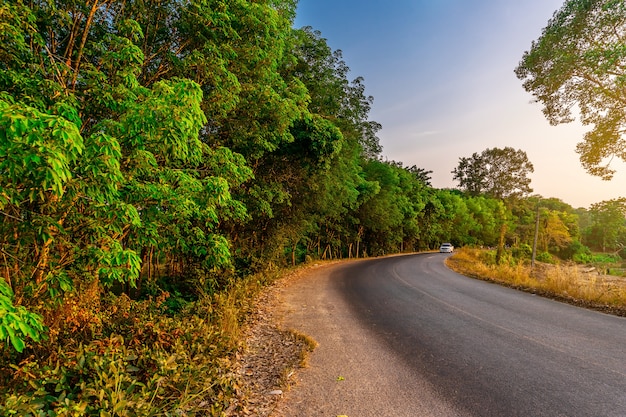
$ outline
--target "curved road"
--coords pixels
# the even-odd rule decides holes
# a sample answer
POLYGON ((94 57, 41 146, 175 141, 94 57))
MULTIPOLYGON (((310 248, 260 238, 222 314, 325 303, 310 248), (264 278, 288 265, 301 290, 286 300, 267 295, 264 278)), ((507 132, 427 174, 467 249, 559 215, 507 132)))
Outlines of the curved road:
POLYGON ((311 367, 302 372, 301 383, 286 395, 285 415, 314 416, 392 416, 626 416, 626 319, 586 310, 459 275, 446 268, 443 261, 448 254, 427 253, 339 264, 325 269, 298 283, 285 294, 290 309, 286 319, 287 325, 312 335, 321 345, 311 358, 311 367))

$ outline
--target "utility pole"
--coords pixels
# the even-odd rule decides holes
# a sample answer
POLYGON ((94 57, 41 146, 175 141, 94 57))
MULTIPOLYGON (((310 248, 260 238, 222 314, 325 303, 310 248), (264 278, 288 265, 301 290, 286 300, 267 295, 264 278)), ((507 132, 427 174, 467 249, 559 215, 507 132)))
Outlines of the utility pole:
POLYGON ((539 202, 537 203, 536 214, 536 220, 534 237, 532 250, 531 267, 532 268, 534 267, 536 255, 537 243, 538 239, 539 221, 539 202))

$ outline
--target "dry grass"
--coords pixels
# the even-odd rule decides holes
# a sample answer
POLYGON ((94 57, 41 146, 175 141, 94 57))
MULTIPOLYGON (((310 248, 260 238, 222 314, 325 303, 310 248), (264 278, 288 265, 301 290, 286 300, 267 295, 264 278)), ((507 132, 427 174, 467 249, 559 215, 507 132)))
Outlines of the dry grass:
POLYGON ((626 316, 626 279, 599 274, 595 271, 586 272, 582 267, 573 264, 563 265, 554 265, 537 263, 533 269, 529 264, 507 265, 494 265, 487 261, 488 257, 485 250, 463 248, 457 251, 455 255, 447 259, 447 265, 457 272, 476 278, 490 281, 584 307, 596 309, 612 314, 626 316))
POLYGON ((299 366, 303 368, 308 366, 308 360, 310 353, 314 351, 318 344, 314 339, 307 335, 290 328, 289 333, 294 340, 296 342, 303 346, 300 352, 299 357, 299 366))

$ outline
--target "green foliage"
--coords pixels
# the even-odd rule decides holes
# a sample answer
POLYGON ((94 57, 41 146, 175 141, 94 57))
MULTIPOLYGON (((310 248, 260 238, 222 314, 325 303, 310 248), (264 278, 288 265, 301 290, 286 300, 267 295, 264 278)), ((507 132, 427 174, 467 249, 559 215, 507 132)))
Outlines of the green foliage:
POLYGON ((591 219, 591 224, 584 230, 585 240, 589 246, 595 250, 605 251, 615 251, 624 246, 626 235, 626 199, 620 198, 601 202, 594 204, 590 207, 589 212, 591 219))
POLYGON ((550 253, 546 252, 539 252, 536 257, 536 260, 540 262, 548 263, 552 264, 556 263, 556 262, 554 258, 550 253))
POLYGON ((575 239, 567 248, 559 252, 560 256, 565 259, 570 259, 578 263, 587 263, 591 261, 591 253, 590 249, 579 241, 575 239))
POLYGON ((526 244, 522 244, 517 247, 512 248, 512 255, 514 258, 521 259, 531 259, 532 255, 532 248, 530 245, 526 244))
MULTIPOLYGON (((533 170, 522 151, 492 149, 467 162, 479 175, 478 188, 467 186, 466 192, 432 189, 428 170, 383 159, 377 133, 381 126, 368 118, 373 99, 366 95, 363 78, 348 79, 349 70, 340 51, 333 51, 319 33, 309 28, 291 29, 296 3, 290 0, 232 1, 215 0, 184 2, 169 0, 153 3, 4 2, 0 7, 0 292, 0 386, 2 415, 140 415, 195 414, 221 415, 234 404, 240 388, 229 368, 241 341, 241 325, 251 306, 251 296, 265 280, 248 281, 250 273, 319 258, 357 257, 435 248, 444 240, 463 245, 496 246, 501 238, 525 256, 533 236, 537 197, 520 198, 505 205, 501 198, 529 192, 526 174, 533 170), (504 160, 505 173, 495 167, 504 160)), ((604 216, 609 206, 593 207, 579 227, 579 214, 563 203, 541 199, 540 250, 561 256, 578 256, 585 251, 574 244, 580 236, 616 250, 626 233, 621 228, 611 236, 601 230, 619 225, 624 216, 604 216)), ((511 265, 518 260, 506 252, 499 257, 511 265)))
POLYGON ((602 264, 617 263, 621 261, 621 259, 618 255, 602 253, 593 253, 592 255, 591 262, 594 263, 602 264))
POLYGON ((572 109, 579 114, 583 124, 594 127, 584 135, 584 140, 576 146, 583 166, 590 174, 611 179, 615 171, 609 167, 612 157, 623 158, 626 145, 622 138, 626 115, 624 107, 624 87, 626 80, 624 65, 626 58, 626 34, 621 29, 626 23, 626 8, 622 2, 611 0, 568 0, 554 15, 543 30, 541 37, 532 43, 530 50, 525 52, 516 71, 518 78, 523 81, 524 88, 544 105, 543 113, 551 124, 566 123, 573 120, 572 109))
POLYGON ((0 415, 58 415, 95 416, 109 415, 130 416, 163 415, 182 413, 196 413, 218 416, 235 401, 240 382, 228 371, 229 359, 237 345, 232 344, 229 337, 207 313, 213 311, 212 302, 191 304, 177 316, 163 315, 161 309, 164 299, 139 303, 121 299, 110 298, 108 326, 113 333, 91 342, 61 346, 36 362, 31 358, 11 367, 2 367, 4 387, 1 391, 0 415))
POLYGON ((533 191, 529 185, 531 181, 528 175, 534 171, 534 167, 527 157, 526 153, 521 150, 515 150, 509 147, 486 149, 481 154, 475 153, 469 158, 464 157, 460 158, 458 167, 452 171, 454 180, 458 180, 461 189, 474 196, 485 194, 497 199, 503 199, 527 194, 533 191))
POLYGON ((142 281, 146 253, 156 254, 156 259, 175 259, 171 264, 210 269, 230 267, 229 241, 217 228, 224 219, 239 221, 246 217, 245 206, 232 198, 230 191, 253 176, 242 157, 218 146, 212 149, 200 138, 209 122, 205 110, 202 85, 170 71, 170 76, 146 79, 154 59, 163 59, 158 66, 173 65, 161 55, 145 55, 145 37, 173 46, 176 42, 160 29, 156 20, 149 23, 141 13, 170 12, 181 5, 163 2, 161 10, 144 10, 134 5, 126 9, 96 3, 79 5, 66 11, 65 4, 52 5, 38 3, 30 5, 2 5, 0 16, 4 39, 1 49, 0 106, 0 212, 4 220, 0 225, 0 240, 4 252, 0 263, 17 305, 38 309, 45 315, 57 308, 62 295, 93 282, 104 287, 125 286, 128 290, 142 281))
MULTIPOLYGON (((136 212, 116 201, 118 185, 122 179, 119 163, 119 146, 113 138, 102 134, 85 138, 79 132, 80 122, 75 109, 60 105, 47 113, 11 100, 0 101, 0 122, 2 129, 0 136, 0 170, 5 173, 0 180, 2 195, 0 206, 5 220, 0 227, 0 240, 3 244, 5 254, 3 267, 16 271, 8 282, 20 301, 26 298, 33 306, 40 300, 53 301, 60 292, 71 291, 82 267, 98 268, 98 259, 84 259, 83 254, 102 251, 105 246, 112 260, 120 256, 111 245, 110 236, 126 224, 138 223, 136 212), (110 210, 113 206, 120 209, 113 218, 110 210), (54 114, 60 107, 67 118, 54 114)), ((138 276, 139 266, 136 259, 132 262, 133 254, 126 251, 126 259, 118 262, 118 266, 131 266, 129 279, 138 276)))
POLYGON ((576 253, 572 258, 573 261, 580 264, 589 264, 589 263, 593 262, 593 258, 591 254, 589 254, 582 252, 584 253, 576 253))
POLYGON ((34 108, 12 103, 9 96, 4 100, 0 99, 0 162, 0 169, 3 173, 4 193, 0 207, 4 208, 8 204, 19 204, 24 201, 31 202, 44 202, 50 198, 59 198, 63 196, 66 184, 72 179, 72 167, 84 151, 84 144, 77 125, 66 119, 53 114, 41 112, 34 108))
POLYGON ((14 295, 11 289, 4 280, 0 277, 0 340, 4 342, 8 341, 15 350, 21 353, 24 349, 26 345, 26 338, 30 338, 34 342, 39 342, 44 336, 44 327, 42 323, 42 317, 38 315, 28 311, 22 306, 14 306, 13 301, 14 295))

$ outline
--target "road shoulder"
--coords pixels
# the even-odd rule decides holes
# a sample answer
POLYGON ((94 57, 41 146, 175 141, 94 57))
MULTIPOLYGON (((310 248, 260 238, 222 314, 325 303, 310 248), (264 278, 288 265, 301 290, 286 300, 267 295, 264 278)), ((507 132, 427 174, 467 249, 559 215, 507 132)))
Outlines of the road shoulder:
POLYGON ((445 403, 422 377, 411 372, 399 358, 395 357, 379 339, 357 319, 339 292, 335 273, 349 266, 349 261, 311 269, 291 280, 279 290, 279 313, 282 328, 294 330, 308 335, 318 342, 318 346, 311 355, 308 367, 297 371, 292 377, 292 387, 283 393, 284 398, 278 402, 271 416, 276 417, 301 416, 370 416, 393 415, 399 417, 408 416, 455 416, 460 415, 445 403), (415 392, 420 392, 419 398, 415 398, 415 392))

